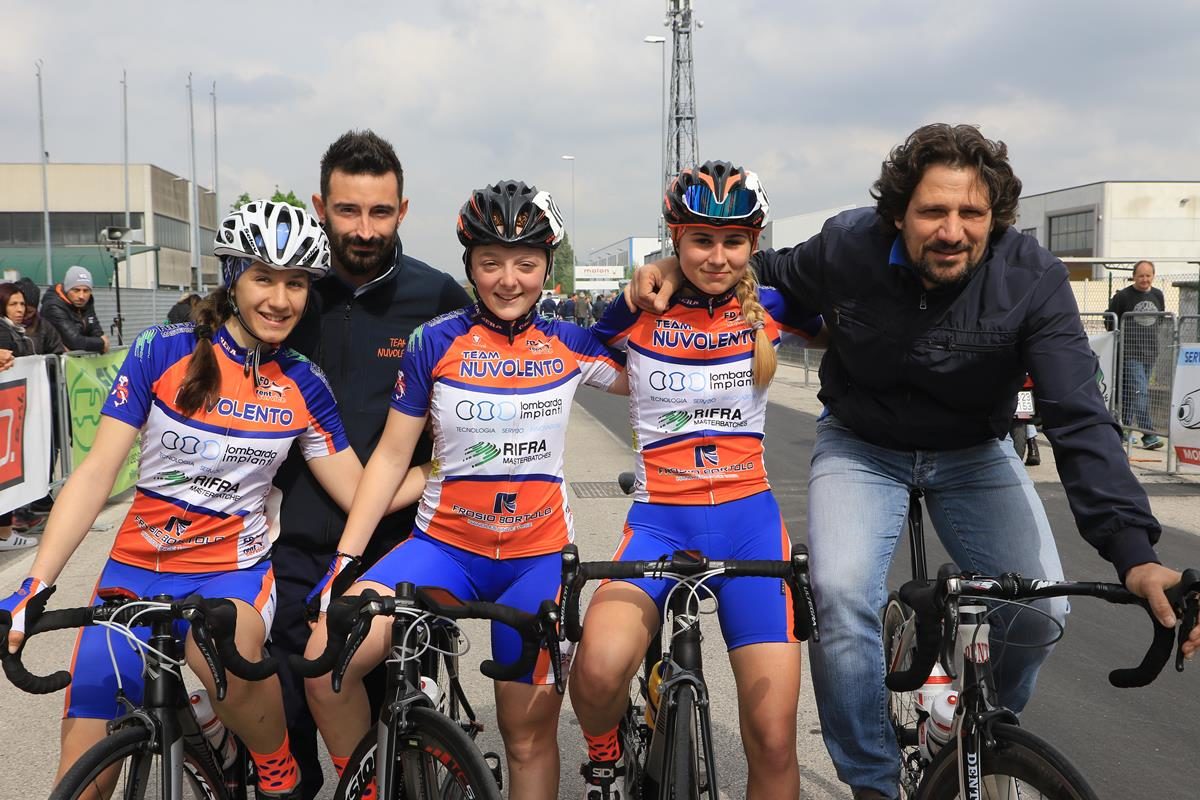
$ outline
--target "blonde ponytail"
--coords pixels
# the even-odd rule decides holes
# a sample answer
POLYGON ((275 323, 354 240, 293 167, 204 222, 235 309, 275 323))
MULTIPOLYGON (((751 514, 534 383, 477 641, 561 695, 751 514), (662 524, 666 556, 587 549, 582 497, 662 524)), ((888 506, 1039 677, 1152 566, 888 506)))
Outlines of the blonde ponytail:
POLYGON ((773 379, 777 366, 777 353, 765 328, 766 312, 758 297, 758 281, 752 267, 747 265, 746 270, 736 287, 735 292, 745 321, 754 333, 754 348, 752 362, 752 375, 755 386, 767 387, 773 379))

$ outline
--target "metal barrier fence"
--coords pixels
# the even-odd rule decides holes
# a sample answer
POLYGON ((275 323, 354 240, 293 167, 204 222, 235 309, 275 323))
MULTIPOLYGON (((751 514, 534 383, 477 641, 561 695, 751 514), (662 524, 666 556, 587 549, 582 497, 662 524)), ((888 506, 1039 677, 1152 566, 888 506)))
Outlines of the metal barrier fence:
POLYGON ((790 342, 778 348, 778 357, 780 361, 802 367, 804 371, 804 386, 810 386, 817 382, 820 365, 825 352, 825 349, 807 348, 790 342))
POLYGON ((1128 312, 1120 318, 1118 357, 1119 361, 1117 395, 1118 421, 1128 430, 1140 433, 1144 443, 1168 434, 1170 425, 1170 410, 1175 358, 1177 350, 1177 317, 1171 312, 1128 312))

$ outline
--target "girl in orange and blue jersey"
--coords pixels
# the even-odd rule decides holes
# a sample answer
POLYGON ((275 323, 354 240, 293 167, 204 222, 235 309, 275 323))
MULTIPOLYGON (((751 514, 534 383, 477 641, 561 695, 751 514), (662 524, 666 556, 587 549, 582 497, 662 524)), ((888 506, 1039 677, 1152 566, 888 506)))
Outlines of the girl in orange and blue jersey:
MULTIPOLYGON (((635 497, 616 556, 617 560, 653 560, 677 550, 695 549, 714 559, 788 559, 790 543, 763 464, 763 434, 769 384, 776 370, 775 347, 787 336, 811 338, 821 333, 821 318, 796 318, 775 290, 758 285, 748 262, 767 217, 768 203, 756 175, 725 162, 711 162, 683 171, 667 190, 663 210, 688 284, 662 315, 629 310, 625 303, 613 303, 591 332, 624 354, 630 387, 630 417, 638 453, 635 497)), ((742 578, 710 581, 718 601, 718 613, 738 687, 742 735, 749 766, 747 797, 796 797, 798 793, 795 726, 800 680, 800 645, 793 636, 789 592, 777 579, 742 578)), ((625 800, 616 728, 628 701, 628 686, 659 626, 671 581, 647 579, 609 582, 600 587, 589 605, 570 681, 572 702, 588 743, 589 761, 583 768, 588 799, 625 800)))
MULTIPOLYGON (((0 624, 11 621, 10 651, 19 647, 26 626, 34 624, 63 569, 103 507, 123 462, 141 436, 139 472, 132 506, 120 526, 92 600, 97 604, 101 589, 120 589, 135 596, 169 595, 179 600, 191 594, 232 599, 237 610, 237 645, 244 659, 259 662, 274 611, 274 580, 270 563, 271 533, 266 511, 272 477, 296 441, 322 486, 344 507, 349 507, 362 467, 344 436, 334 397, 318 367, 282 345, 305 309, 311 282, 329 269, 329 246, 319 223, 300 208, 258 200, 232 212, 220 225, 214 252, 222 259, 222 285, 199 306, 196 324, 157 326, 143 331, 129 351, 102 411, 102 418, 88 457, 70 476, 49 519, 39 552, 20 591, 0 603, 0 624)), ((79 632, 71 665, 72 679, 65 705, 58 779, 90 747, 106 736, 106 723, 123 712, 117 698, 118 686, 135 705, 142 700, 141 661, 133 647, 112 647, 113 669, 104 629, 89 626, 79 632)), ((242 739, 256 762, 259 798, 299 798, 299 776, 288 745, 278 678, 251 684, 229 674, 226 699, 217 702, 211 674, 193 642, 188 639, 185 654, 223 722, 242 739)), ((412 501, 424 477, 417 471, 393 504, 397 508, 412 501)), ((145 641, 150 630, 134 628, 145 641)))
MULTIPOLYGON (((475 191, 460 212, 458 229, 468 276, 476 290, 477 304, 432 320, 413 333, 403 356, 384 433, 368 464, 330 572, 315 593, 327 598, 340 577, 364 550, 428 420, 434 433, 433 472, 424 490, 413 535, 368 570, 347 592, 355 595, 368 588, 389 596, 400 581, 445 587, 463 599, 493 601, 533 612, 559 589, 560 549, 574 537, 563 469, 567 420, 575 392, 581 382, 621 394, 625 386, 623 372, 604 346, 576 324, 539 317, 536 307, 564 228, 549 193, 510 180, 475 191)), ((511 797, 555 799, 559 780, 557 724, 561 704, 544 651, 533 671, 517 681, 496 683, 497 715, 508 761, 511 797)), ((353 658, 340 692, 333 692, 328 676, 307 681, 308 702, 339 772, 371 724, 362 677, 384 659, 389 649, 389 626, 377 624, 353 658)), ((492 626, 493 659, 514 662, 522 649, 518 634, 504 625, 492 626)), ((309 659, 325 649, 326 630, 320 623, 308 645, 309 659)))

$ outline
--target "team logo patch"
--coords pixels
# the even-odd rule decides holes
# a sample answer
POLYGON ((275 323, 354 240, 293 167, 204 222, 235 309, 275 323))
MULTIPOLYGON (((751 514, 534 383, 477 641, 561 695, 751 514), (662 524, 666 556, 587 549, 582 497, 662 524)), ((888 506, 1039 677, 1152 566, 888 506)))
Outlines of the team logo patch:
POLYGON ((673 432, 681 430, 690 420, 690 412, 678 410, 665 413, 659 416, 657 421, 658 425, 661 430, 673 432))
POLYGON ((465 458, 472 467, 480 466, 492 460, 498 456, 500 451, 495 445, 487 442, 478 442, 465 449, 465 458))
POLYGON ((529 351, 533 353, 548 353, 552 351, 552 347, 551 343, 543 340, 527 340, 526 345, 529 351))
POLYGON ((127 376, 123 374, 118 377, 111 392, 112 396, 116 398, 114 402, 115 407, 123 406, 128 400, 129 396, 129 380, 127 376))
POLYGON ((173 533, 182 537, 193 522, 177 516, 171 516, 164 527, 166 531, 173 533))
POLYGON ((695 446, 694 450, 695 464, 695 468, 701 468, 707 466, 715 466, 719 464, 717 445, 713 444, 695 446))
POLYGON ((516 513, 517 507, 516 501, 517 493, 508 493, 500 492, 495 495, 493 513, 498 514, 506 513, 511 514, 516 513))
POLYGON ((406 382, 403 370, 397 370, 397 378, 394 387, 394 394, 399 398, 403 398, 406 390, 406 382))
POLYGON ((171 470, 158 473, 153 476, 155 480, 160 480, 171 486, 185 483, 189 481, 189 476, 180 470, 171 470))

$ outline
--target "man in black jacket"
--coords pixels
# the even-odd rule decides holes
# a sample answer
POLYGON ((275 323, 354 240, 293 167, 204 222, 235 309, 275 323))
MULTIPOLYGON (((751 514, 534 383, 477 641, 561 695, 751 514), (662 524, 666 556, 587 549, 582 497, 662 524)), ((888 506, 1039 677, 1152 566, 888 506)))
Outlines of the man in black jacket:
MULTIPOLYGON (((397 230, 409 207, 403 192, 403 170, 391 145, 371 131, 349 131, 331 145, 321 161, 321 191, 311 199, 330 240, 333 270, 315 285, 307 314, 287 343, 321 365, 334 391, 348 439, 362 462, 368 461, 382 433, 402 353, 411 330, 435 316, 469 304, 467 293, 447 274, 404 254, 397 230)), ((322 783, 320 764, 316 755, 316 730, 305 703, 303 682, 286 668, 286 654, 303 653, 310 632, 305 620, 305 598, 331 565, 346 517, 315 481, 295 449, 274 482, 283 491, 280 538, 272 553, 278 593, 278 609, 272 631, 272 651, 279 657, 293 751, 301 767, 304 799, 314 798, 322 783)), ((368 565, 410 534, 415 516, 415 505, 383 518, 363 559, 368 565)), ((414 455, 415 464, 430 460, 430 442, 422 442, 414 455)))
MULTIPOLYGON (((823 315, 832 339, 821 367, 820 395, 826 409, 818 423, 809 484, 809 543, 822 638, 810 646, 814 684, 825 742, 841 778, 858 799, 897 797, 898 747, 886 711, 879 613, 885 602, 887 573, 913 488, 924 490, 929 514, 950 555, 965 569, 1058 579, 1062 572, 1048 520, 1027 473, 1005 437, 1025 371, 1032 375, 1047 435, 1079 529, 1134 592, 1149 599, 1160 623, 1174 621, 1162 590, 1178 581, 1180 574, 1159 564, 1153 547, 1161 530, 1121 448, 1119 433, 1095 382, 1098 372, 1062 262, 1013 228, 1021 183, 1012 172, 1003 143, 988 140, 973 126, 922 126, 890 154, 873 189, 877 208, 846 211, 828 220, 820 233, 795 248, 757 253, 752 261, 762 284, 776 286, 792 304, 823 315)), ((1001 702, 1019 712, 1030 697, 1041 662, 1057 629, 1046 617, 1028 613, 991 618, 994 637, 1030 647, 1007 647, 995 667, 1001 702)), ((659 262, 634 276, 641 304, 664 307, 678 280, 652 291, 674 262, 659 262)), ((1054 621, 1063 622, 1067 604, 1057 601, 1043 607, 1054 621)), ((1200 648, 1199 627, 1184 651, 1200 648)))
POLYGON ((56 328, 67 350, 78 350, 101 353, 107 352, 109 346, 108 339, 95 313, 92 291, 94 281, 89 271, 81 266, 71 266, 67 271, 62 282, 46 293, 42 300, 41 317, 56 328))

